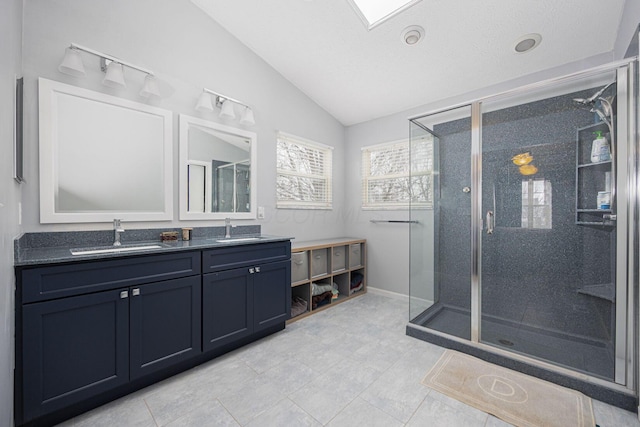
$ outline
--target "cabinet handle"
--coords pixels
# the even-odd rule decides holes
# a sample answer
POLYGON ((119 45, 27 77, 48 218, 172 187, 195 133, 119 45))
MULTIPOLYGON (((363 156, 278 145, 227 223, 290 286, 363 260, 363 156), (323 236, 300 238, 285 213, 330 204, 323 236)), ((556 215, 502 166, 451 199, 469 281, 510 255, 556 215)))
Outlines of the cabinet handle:
POLYGON ((138 288, 136 288, 132 290, 132 296, 139 296, 140 294, 140 289, 138 288))
POLYGON ((259 267, 255 267, 256 274, 257 273, 261 272, 260 271, 260 267, 258 266, 259 267))
POLYGON ((120 297, 121 299, 125 299, 128 298, 128 291, 121 291, 120 293, 120 297))
POLYGON ((249 268, 249 272, 250 274, 254 274, 255 273, 255 269, 253 268, 249 268))

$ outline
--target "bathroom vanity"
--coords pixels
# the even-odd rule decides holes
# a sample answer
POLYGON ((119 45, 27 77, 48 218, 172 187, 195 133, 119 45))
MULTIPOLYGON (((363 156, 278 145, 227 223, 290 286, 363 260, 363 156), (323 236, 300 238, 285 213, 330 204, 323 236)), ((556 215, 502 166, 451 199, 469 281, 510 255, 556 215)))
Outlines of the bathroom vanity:
POLYGON ((284 328, 290 313, 291 253, 289 238, 260 238, 245 240, 206 240, 156 245, 160 248, 126 253, 74 256, 67 250, 59 248, 50 251, 51 257, 45 263, 42 248, 39 255, 18 257, 16 264, 16 372, 15 415, 16 425, 51 425, 191 367, 284 328))

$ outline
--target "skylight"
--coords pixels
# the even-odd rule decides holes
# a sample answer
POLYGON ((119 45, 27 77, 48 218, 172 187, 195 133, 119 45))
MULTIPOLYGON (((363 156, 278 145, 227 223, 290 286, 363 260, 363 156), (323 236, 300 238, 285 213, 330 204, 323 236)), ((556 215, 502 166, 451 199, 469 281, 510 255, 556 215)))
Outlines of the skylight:
POLYGON ((421 0, 348 0, 358 15, 363 21, 368 30, 370 30, 399 13, 419 2, 421 0))

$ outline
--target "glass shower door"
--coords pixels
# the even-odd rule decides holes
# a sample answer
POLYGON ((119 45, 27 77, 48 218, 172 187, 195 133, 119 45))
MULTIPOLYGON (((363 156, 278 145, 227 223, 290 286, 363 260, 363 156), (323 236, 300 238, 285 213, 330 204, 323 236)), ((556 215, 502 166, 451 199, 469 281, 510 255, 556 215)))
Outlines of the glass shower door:
POLYGON ((619 229, 616 217, 616 155, 620 156, 616 128, 616 116, 622 113, 615 103, 619 95, 615 70, 575 82, 492 100, 482 104, 481 147, 481 198, 483 227, 481 231, 480 342, 609 380, 615 379, 616 331, 616 304, 622 301, 616 297, 616 251, 619 229), (611 147, 594 157, 591 149, 601 134, 611 147))
MULTIPOLYGON (((410 213, 411 224, 410 231, 410 318, 412 323, 442 333, 466 339, 471 339, 471 285, 472 256, 470 220, 471 216, 471 153, 472 127, 470 106, 464 106, 409 122, 411 145, 427 140, 432 144, 431 158, 433 167, 432 179, 431 206, 411 206, 410 213)), ((425 162, 425 156, 411 150, 412 172, 415 168, 413 162, 425 162)))

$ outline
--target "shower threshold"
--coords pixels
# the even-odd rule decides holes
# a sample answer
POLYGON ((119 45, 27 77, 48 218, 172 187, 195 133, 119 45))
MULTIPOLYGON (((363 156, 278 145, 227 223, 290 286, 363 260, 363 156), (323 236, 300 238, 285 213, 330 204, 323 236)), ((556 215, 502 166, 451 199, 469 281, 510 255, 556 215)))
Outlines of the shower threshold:
POLYGON ((543 331, 523 325, 510 324, 502 319, 491 319, 483 318, 483 331, 485 338, 480 345, 470 342, 470 315, 468 311, 453 307, 440 305, 433 306, 412 320, 406 327, 406 335, 443 347, 452 349, 513 370, 580 391, 586 395, 629 411, 636 411, 638 406, 638 398, 630 391, 610 380, 613 363, 610 350, 601 342, 573 336, 564 336, 556 331, 543 331), (597 369, 600 374, 584 371, 582 367, 564 366, 572 371, 577 371, 586 376, 568 374, 536 363, 536 359, 548 362, 547 356, 555 354, 559 355, 558 346, 564 345, 563 355, 575 350, 579 357, 568 359, 585 361, 592 359, 589 363, 597 364, 602 362, 603 366, 597 369), (555 345, 540 345, 535 339, 547 339, 555 345), (505 351, 527 357, 529 362, 521 357, 507 357, 505 351), (532 346, 537 354, 524 353, 524 347, 530 352, 532 346), (492 351, 491 346, 504 351, 492 351), (589 381, 588 376, 594 377, 589 381))
MULTIPOLYGON (((596 377, 610 381, 614 380, 614 366, 615 362, 611 343, 595 339, 567 334, 556 330, 550 330, 531 326, 500 318, 485 315, 482 319, 481 343, 497 347, 525 356, 549 362, 596 377)), ((410 322, 443 333, 469 340, 471 337, 471 320, 469 311, 455 307, 443 305, 438 305, 430 308, 410 322)))

